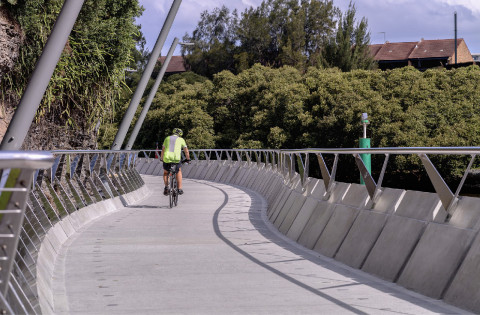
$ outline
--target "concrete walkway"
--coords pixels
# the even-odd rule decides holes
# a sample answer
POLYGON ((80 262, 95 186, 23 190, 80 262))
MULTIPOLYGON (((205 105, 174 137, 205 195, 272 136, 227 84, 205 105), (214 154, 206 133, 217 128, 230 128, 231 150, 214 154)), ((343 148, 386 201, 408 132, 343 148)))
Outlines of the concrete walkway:
POLYGON ((58 313, 81 314, 317 314, 386 314, 390 313, 411 314, 428 314, 433 313, 452 314, 467 313, 447 304, 418 295, 389 282, 385 282, 329 259, 322 258, 315 252, 306 250, 277 233, 264 218, 265 200, 254 192, 221 184, 203 181, 185 180, 184 185, 185 194, 180 198, 178 208, 168 209, 168 199, 160 194, 163 187, 159 177, 143 176, 152 194, 144 200, 90 224, 66 243, 63 253, 57 261, 56 268, 61 271, 54 285, 65 290, 55 301, 58 313))

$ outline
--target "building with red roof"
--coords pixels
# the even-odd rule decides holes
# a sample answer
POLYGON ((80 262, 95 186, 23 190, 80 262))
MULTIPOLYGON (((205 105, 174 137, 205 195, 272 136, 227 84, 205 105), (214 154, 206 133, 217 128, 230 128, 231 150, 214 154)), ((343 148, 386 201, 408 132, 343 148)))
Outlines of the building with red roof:
MULTIPOLYGON (((186 72, 187 70, 185 64, 184 58, 181 56, 172 56, 172 57, 165 72, 168 74, 172 74, 186 72)), ((165 61, 166 57, 160 57, 159 60, 162 65, 165 61)))
MULTIPOLYGON (((422 40, 418 42, 409 42, 391 43, 387 42, 383 44, 370 45, 370 51, 375 60, 377 61, 380 69, 391 69, 410 65, 422 70, 429 68, 451 66, 455 65, 455 39, 426 40, 422 40)), ((461 38, 457 40, 457 65, 466 65, 473 64, 474 60, 464 40, 461 38)))

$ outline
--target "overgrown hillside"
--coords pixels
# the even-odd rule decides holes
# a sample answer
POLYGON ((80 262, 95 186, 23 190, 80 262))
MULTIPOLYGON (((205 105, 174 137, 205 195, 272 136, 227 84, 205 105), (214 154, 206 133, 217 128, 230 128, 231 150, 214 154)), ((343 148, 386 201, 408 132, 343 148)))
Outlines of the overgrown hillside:
MULTIPOLYGON (((134 19, 141 14, 142 9, 137 0, 86 0, 49 85, 24 145, 24 149, 41 149, 94 148, 96 144, 96 132, 95 127, 112 121, 118 104, 122 102, 121 94, 125 87, 125 69, 131 65, 136 44, 140 33, 134 19)), ((21 0, 2 2, 0 38, 7 40, 8 45, 0 48, 0 60, 2 99, 1 107, 2 123, 5 127, 11 117, 10 113, 18 103, 63 4, 65 0, 21 0), (8 49, 17 52, 19 54, 9 54, 8 49), (13 56, 6 60, 5 56, 13 56)), ((2 138, 5 131, 0 129, 2 138)))

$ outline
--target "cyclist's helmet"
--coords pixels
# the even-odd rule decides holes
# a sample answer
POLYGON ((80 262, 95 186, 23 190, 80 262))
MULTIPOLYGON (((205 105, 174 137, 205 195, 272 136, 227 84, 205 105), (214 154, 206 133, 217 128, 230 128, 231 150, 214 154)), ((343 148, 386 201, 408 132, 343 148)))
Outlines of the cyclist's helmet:
POLYGON ((173 133, 173 134, 177 135, 181 137, 183 135, 183 131, 182 130, 178 128, 174 128, 173 133))

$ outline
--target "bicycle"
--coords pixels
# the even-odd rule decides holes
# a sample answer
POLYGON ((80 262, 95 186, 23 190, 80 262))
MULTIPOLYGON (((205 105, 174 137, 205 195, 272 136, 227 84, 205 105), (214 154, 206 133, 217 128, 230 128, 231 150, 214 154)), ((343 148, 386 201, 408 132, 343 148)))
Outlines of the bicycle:
MULTIPOLYGON (((168 181, 169 193, 168 191, 169 199, 169 205, 171 209, 173 206, 177 206, 178 200, 178 189, 176 176, 178 172, 179 168, 178 169, 179 164, 173 164, 170 169, 168 175, 168 181)), ((187 163, 191 161, 189 160, 184 160, 179 163, 180 164, 187 163)))

